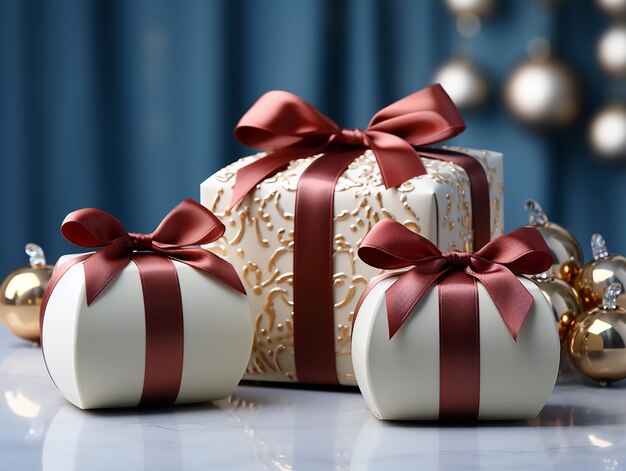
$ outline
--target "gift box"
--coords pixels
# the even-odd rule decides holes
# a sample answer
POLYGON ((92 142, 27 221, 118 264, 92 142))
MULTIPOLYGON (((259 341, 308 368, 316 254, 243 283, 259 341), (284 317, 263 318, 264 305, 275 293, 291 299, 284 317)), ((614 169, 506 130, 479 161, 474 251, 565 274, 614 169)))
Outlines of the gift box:
POLYGON ((369 407, 378 418, 390 420, 485 419, 493 420, 530 418, 538 414, 549 398, 558 374, 560 344, 550 305, 536 285, 519 273, 540 273, 551 266, 550 252, 539 232, 531 228, 523 228, 495 239, 477 252, 441 252, 432 243, 395 222, 383 220, 367 235, 358 253, 366 263, 389 270, 411 268, 402 272, 389 272, 371 281, 359 302, 352 339, 352 358, 359 387, 369 407))
POLYGON ((68 240, 82 247, 104 247, 93 253, 62 257, 57 264, 43 298, 41 312, 42 351, 50 376, 67 400, 82 409, 199 402, 227 397, 234 390, 247 364, 252 343, 252 325, 247 309, 245 290, 232 266, 223 259, 197 246, 214 241, 222 235, 224 227, 205 207, 187 199, 174 209, 152 234, 129 233, 117 219, 97 209, 85 209, 73 212, 63 221, 62 232, 68 240))
POLYGON ((201 184, 201 202, 227 226, 224 236, 209 249, 227 258, 237 270, 247 290, 255 334, 252 354, 245 379, 310 383, 356 385, 350 357, 351 325, 356 302, 370 279, 381 272, 361 262, 355 254, 362 240, 377 221, 388 219, 399 221, 447 250, 479 247, 502 233, 503 217, 502 155, 496 152, 454 148, 426 147, 459 133, 465 128, 460 115, 441 87, 434 85, 393 104, 377 113, 366 130, 342 129, 302 99, 285 92, 268 92, 246 113, 235 130, 236 137, 247 145, 269 151, 241 159, 216 173, 201 184))

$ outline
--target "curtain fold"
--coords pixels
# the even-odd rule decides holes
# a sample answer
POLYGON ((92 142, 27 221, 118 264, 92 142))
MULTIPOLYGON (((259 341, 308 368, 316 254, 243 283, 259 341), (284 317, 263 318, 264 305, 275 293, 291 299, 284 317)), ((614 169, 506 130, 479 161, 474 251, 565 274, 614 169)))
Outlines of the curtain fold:
POLYGON ((492 81, 492 96, 486 108, 464 114, 469 128, 455 143, 505 152, 505 211, 508 230, 526 223, 522 203, 528 196, 540 200, 552 219, 571 227, 585 247, 592 231, 603 232, 614 251, 626 252, 626 222, 617 216, 624 204, 624 167, 604 165, 593 158, 585 143, 587 117, 609 97, 602 93, 609 80, 599 71, 592 54, 597 36, 607 22, 590 2, 567 2, 551 11, 540 2, 521 0, 501 1, 495 13, 484 20, 480 35, 466 41, 455 32, 454 19, 440 0, 263 0, 153 1, 5 0, 0 3, 0 206, 3 224, 0 236, 0 269, 3 273, 27 262, 22 249, 27 241, 39 242, 52 260, 75 249, 61 239, 58 228, 65 214, 80 207, 98 206, 116 215, 133 231, 150 231, 170 208, 185 197, 198 198, 200 182, 224 165, 251 151, 235 142, 231 131, 239 118, 258 96, 270 89, 286 89, 304 97, 345 127, 365 126, 375 110, 430 83, 436 69, 460 49, 468 51, 492 81), (501 86, 510 69, 524 58, 527 41, 535 35, 547 36, 580 73, 585 92, 585 116, 570 130, 554 134, 539 134, 521 127, 509 118, 501 102, 501 86))

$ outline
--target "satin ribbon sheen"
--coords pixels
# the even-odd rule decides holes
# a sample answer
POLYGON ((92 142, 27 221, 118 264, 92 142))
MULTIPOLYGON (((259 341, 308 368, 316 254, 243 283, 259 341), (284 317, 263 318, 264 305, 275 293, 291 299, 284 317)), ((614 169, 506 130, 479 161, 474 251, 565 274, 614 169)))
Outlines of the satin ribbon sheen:
POLYGON ((264 179, 283 169, 293 160, 323 154, 309 165, 300 178, 296 194, 294 252, 294 343, 296 371, 298 382, 332 384, 338 382, 336 370, 334 310, 332 277, 333 229, 333 201, 336 182, 351 163, 367 149, 373 150, 385 188, 397 187, 409 179, 427 173, 420 157, 449 161, 463 167, 471 181, 472 217, 475 245, 480 248, 490 240, 490 211, 488 181, 482 165, 470 156, 450 150, 425 147, 457 135, 466 127, 456 107, 440 85, 433 85, 396 102, 376 113, 365 130, 342 128, 311 105, 295 95, 282 91, 271 91, 262 96, 241 119, 235 129, 235 137, 246 146, 270 151, 265 156, 237 171, 230 208, 235 206, 264 179))
MULTIPOLYGON (((477 280, 484 286, 495 305, 513 339, 517 338, 533 302, 533 297, 517 278, 515 274, 535 274, 543 272, 551 266, 552 260, 549 249, 540 233, 534 228, 524 227, 495 239, 476 252, 454 251, 443 253, 431 242, 395 221, 386 220, 377 223, 365 238, 358 252, 359 257, 367 264, 377 268, 391 270, 412 267, 398 278, 385 292, 389 334, 390 340, 397 333, 419 302, 434 285, 439 284, 440 350, 440 418, 476 418, 478 414, 480 383, 480 358, 479 313, 477 280)), ((390 272, 386 277, 398 275, 390 272)))
POLYGON ((232 265, 215 254, 195 246, 215 241, 223 235, 226 227, 207 209, 191 199, 182 202, 167 215, 152 234, 129 233, 118 220, 106 212, 92 208, 83 209, 70 213, 63 222, 61 231, 67 240, 79 246, 88 248, 103 247, 98 251, 73 258, 56 267, 42 299, 40 314, 40 325, 42 329, 46 307, 51 294, 61 277, 75 264, 82 262, 85 274, 86 298, 87 305, 93 303, 108 285, 132 261, 137 265, 142 285, 146 325, 146 355, 144 383, 140 405, 174 403, 179 392, 183 362, 183 312, 178 275, 172 260, 187 264, 220 280, 245 295, 245 289, 232 265))

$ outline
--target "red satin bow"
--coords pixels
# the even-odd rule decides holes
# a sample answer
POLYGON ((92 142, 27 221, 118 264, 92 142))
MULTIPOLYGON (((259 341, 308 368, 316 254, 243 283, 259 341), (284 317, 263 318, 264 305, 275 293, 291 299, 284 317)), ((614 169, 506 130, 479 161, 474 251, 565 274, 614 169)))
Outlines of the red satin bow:
POLYGON ((465 124, 455 105, 440 85, 436 84, 411 94, 376 113, 365 130, 353 129, 343 129, 313 106, 297 96, 284 91, 270 91, 262 96, 241 119, 235 129, 235 136, 240 142, 254 148, 273 150, 268 155, 238 170, 230 206, 234 206, 261 181, 288 165, 293 159, 338 150, 354 150, 353 159, 362 154, 365 149, 371 149, 375 155, 385 188, 396 187, 413 177, 427 173, 420 159, 420 150, 413 147, 427 146, 455 136, 465 130, 465 124))
POLYGON ((134 252, 152 252, 186 264, 218 278, 237 290, 245 294, 245 289, 232 265, 218 256, 204 249, 190 246, 210 243, 220 238, 225 230, 224 225, 207 209, 189 198, 176 206, 162 221, 154 232, 150 234, 129 233, 118 219, 105 212, 94 208, 88 208, 75 211, 69 214, 62 224, 61 231, 67 240, 79 246, 88 248, 99 247, 103 248, 87 257, 84 262, 87 304, 92 303, 109 283, 122 271, 131 260, 134 252))
POLYGON ((476 252, 461 252, 455 251, 443 253, 427 239, 411 231, 396 221, 385 220, 378 223, 365 238, 357 254, 365 263, 378 268, 391 270, 413 266, 401 276, 385 292, 390 339, 399 330, 417 304, 435 283, 454 272, 460 272, 481 282, 494 302, 513 338, 517 338, 534 299, 514 274, 537 274, 546 270, 553 264, 549 249, 540 233, 534 228, 524 227, 495 239, 476 252))

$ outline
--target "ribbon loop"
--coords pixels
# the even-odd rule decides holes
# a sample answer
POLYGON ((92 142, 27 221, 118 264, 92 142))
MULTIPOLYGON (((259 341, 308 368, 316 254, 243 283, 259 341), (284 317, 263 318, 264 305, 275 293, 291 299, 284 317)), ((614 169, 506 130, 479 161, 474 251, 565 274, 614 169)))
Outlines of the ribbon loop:
POLYGON ((358 254, 365 263, 378 268, 391 269, 414 266, 400 277, 386 292, 386 299, 390 339, 396 333, 419 301, 436 282, 454 272, 460 272, 481 282, 488 292, 513 338, 517 338, 532 303, 532 297, 517 278, 515 274, 536 274, 547 270, 552 264, 550 251, 541 235, 536 229, 524 227, 495 239, 476 253, 455 251, 443 253, 425 238, 410 231, 396 221, 382 221, 375 226, 365 238, 358 254))
POLYGON ((303 99, 287 91, 274 90, 264 94, 257 101, 241 118, 234 131, 235 137, 244 144, 254 148, 267 149, 276 149, 290 146, 307 138, 323 136, 329 137, 339 131, 339 127, 331 120, 303 99))
POLYGON ((98 209, 92 208, 71 212, 64 220, 61 227, 61 232, 67 240, 79 246, 88 248, 104 246, 109 244, 117 239, 128 235, 127 231, 120 221, 111 215, 98 209))

